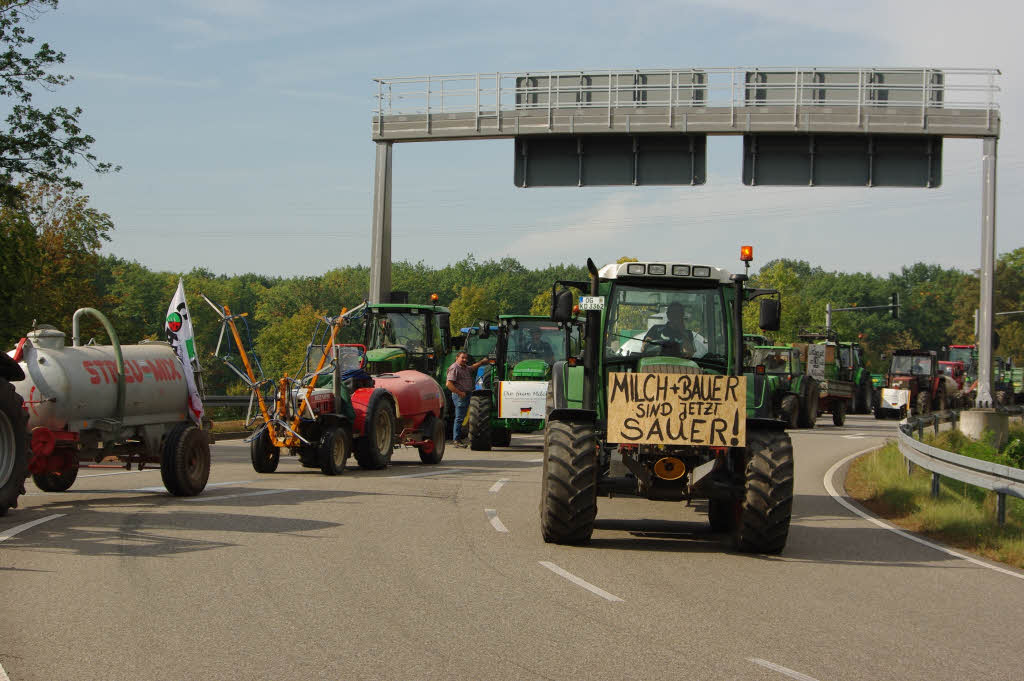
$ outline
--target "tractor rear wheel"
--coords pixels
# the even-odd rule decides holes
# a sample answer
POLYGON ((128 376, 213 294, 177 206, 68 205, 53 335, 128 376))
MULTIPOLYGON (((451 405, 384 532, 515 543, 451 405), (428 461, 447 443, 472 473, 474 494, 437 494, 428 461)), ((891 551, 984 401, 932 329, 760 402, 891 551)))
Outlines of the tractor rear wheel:
POLYGON ((355 458, 361 468, 373 470, 386 468, 390 463, 394 448, 395 426, 395 412, 388 392, 383 389, 377 389, 372 393, 367 405, 364 436, 358 439, 355 449, 355 458))
POLYGON ((419 456, 422 463, 427 464, 435 464, 440 463, 444 455, 446 441, 445 426, 442 420, 435 417, 431 414, 428 414, 422 426, 422 437, 426 440, 430 440, 431 447, 422 446, 418 447, 419 456))
POLYGON ((32 474, 33 483, 41 490, 47 492, 62 492, 66 491, 72 487, 77 478, 79 468, 76 466, 58 472, 50 473, 32 474))
POLYGON ((863 381, 859 387, 855 396, 853 413, 858 414, 867 414, 871 413, 873 400, 873 391, 871 381, 863 381))
POLYGON ((9 507, 17 507, 17 498, 24 491, 23 484, 27 474, 28 456, 26 438, 27 412, 22 408, 23 400, 15 391, 13 385, 5 379, 0 378, 0 516, 5 515, 9 507))
POLYGON ((332 476, 344 474, 347 461, 352 452, 352 438, 350 428, 346 425, 328 427, 324 431, 317 451, 320 471, 325 475, 332 476))
POLYGON ((795 395, 786 395, 781 402, 780 408, 782 420, 786 422, 788 428, 793 429, 799 427, 799 398, 795 395))
POLYGON ((786 544, 792 513, 794 469, 792 444, 789 435, 783 432, 748 430, 746 447, 747 459, 745 478, 745 495, 742 501, 737 525, 733 537, 735 546, 739 551, 775 554, 780 553, 786 544))
POLYGON ((278 467, 280 456, 280 448, 273 445, 270 435, 269 428, 264 428, 257 437, 252 440, 250 444, 250 448, 251 460, 254 470, 259 473, 273 473, 278 467))
POLYGON ((487 451, 491 449, 492 445, 491 414, 491 398, 489 394, 475 394, 471 396, 469 410, 469 432, 470 448, 475 451, 487 451))
POLYGON ((835 426, 840 427, 844 425, 846 416, 847 404, 845 400, 839 400, 834 404, 832 411, 832 418, 835 426))
POLYGON ((818 385, 815 383, 810 386, 809 394, 803 403, 803 409, 800 413, 799 420, 799 426, 803 428, 814 428, 816 422, 817 416, 819 398, 818 385))
POLYGON ((597 442, 594 425, 590 423, 575 423, 568 421, 554 420, 546 423, 540 508, 542 536, 545 542, 563 544, 583 544, 590 540, 596 519, 597 503, 597 442))
POLYGON ((508 428, 495 428, 492 432, 491 438, 493 446, 500 447, 507 447, 511 444, 512 434, 508 428))
POLYGON ((916 404, 916 414, 920 416, 929 414, 931 410, 931 394, 927 391, 920 391, 917 397, 916 404))
POLYGON ((196 496, 202 492, 208 481, 211 465, 211 456, 207 434, 191 423, 185 422, 175 426, 165 437, 161 457, 161 476, 167 491, 176 496, 196 496))

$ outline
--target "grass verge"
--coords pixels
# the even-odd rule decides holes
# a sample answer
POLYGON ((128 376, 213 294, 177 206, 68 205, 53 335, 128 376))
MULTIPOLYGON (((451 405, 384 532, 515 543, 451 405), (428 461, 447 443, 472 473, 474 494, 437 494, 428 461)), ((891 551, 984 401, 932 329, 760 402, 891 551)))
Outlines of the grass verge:
POLYGON ((996 494, 955 480, 941 479, 939 497, 930 497, 931 473, 916 467, 913 475, 907 476, 906 464, 895 443, 889 443, 880 450, 857 459, 851 466, 845 482, 847 493, 877 515, 901 527, 950 546, 957 547, 1018 568, 1024 568, 1024 500, 1007 496, 1007 523, 1001 528, 995 518, 996 494))

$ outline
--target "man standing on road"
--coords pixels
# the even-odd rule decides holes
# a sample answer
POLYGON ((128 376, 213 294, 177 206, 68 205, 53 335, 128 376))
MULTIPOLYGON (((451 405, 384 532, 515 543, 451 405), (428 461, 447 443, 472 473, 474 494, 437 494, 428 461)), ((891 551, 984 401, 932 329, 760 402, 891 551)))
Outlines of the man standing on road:
POLYGON ((488 361, 486 357, 471 365, 468 352, 463 351, 458 353, 456 360, 447 370, 446 387, 452 394, 452 399, 455 407, 453 436, 456 446, 465 446, 462 431, 462 424, 468 410, 471 392, 473 391, 475 382, 474 378, 476 369, 488 361))

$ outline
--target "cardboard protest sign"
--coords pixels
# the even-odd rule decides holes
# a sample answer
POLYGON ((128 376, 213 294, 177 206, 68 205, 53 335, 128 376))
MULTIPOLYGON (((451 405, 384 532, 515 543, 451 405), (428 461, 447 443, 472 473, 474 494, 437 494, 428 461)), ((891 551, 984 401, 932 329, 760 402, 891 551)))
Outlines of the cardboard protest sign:
POLYGON ((725 446, 745 447, 746 415, 746 377, 702 374, 626 373, 610 373, 608 378, 607 441, 613 443, 725 446))

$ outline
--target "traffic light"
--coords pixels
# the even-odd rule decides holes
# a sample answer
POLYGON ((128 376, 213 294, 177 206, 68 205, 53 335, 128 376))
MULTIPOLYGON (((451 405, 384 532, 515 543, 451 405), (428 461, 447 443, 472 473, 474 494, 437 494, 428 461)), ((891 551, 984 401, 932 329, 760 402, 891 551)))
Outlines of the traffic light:
POLYGON ((899 319, 899 296, 898 292, 893 292, 890 297, 890 314, 893 319, 899 319))

